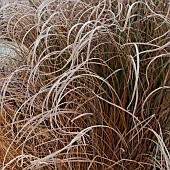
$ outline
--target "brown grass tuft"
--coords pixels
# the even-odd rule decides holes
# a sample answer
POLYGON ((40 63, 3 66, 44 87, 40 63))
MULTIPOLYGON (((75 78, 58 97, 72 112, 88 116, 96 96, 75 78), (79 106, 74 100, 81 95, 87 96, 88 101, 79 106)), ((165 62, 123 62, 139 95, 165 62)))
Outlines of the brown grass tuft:
POLYGON ((89 170, 93 169, 110 170, 130 170, 134 169, 145 170, 170 170, 170 113, 170 49, 170 22, 168 1, 163 0, 119 1, 108 0, 94 1, 81 0, 77 1, 60 1, 46 0, 38 1, 30 0, 25 4, 11 4, 0 9, 0 13, 4 13, 4 18, 0 21, 4 26, 3 36, 11 39, 15 44, 14 49, 16 53, 12 61, 16 64, 12 67, 10 62, 5 63, 8 70, 0 73, 1 78, 0 113, 0 151, 1 155, 0 159, 2 170, 9 169, 30 169, 89 170))

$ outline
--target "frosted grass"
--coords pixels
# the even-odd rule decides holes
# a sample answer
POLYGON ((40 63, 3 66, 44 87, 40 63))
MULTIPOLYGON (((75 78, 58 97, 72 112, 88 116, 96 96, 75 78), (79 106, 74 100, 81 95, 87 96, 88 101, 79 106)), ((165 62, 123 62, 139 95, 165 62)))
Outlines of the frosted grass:
POLYGON ((7 61, 8 62, 10 62, 10 59, 15 58, 16 54, 15 50, 12 48, 15 48, 11 46, 13 45, 9 45, 8 43, 8 45, 1 42, 0 43, 0 64, 2 64, 7 61))

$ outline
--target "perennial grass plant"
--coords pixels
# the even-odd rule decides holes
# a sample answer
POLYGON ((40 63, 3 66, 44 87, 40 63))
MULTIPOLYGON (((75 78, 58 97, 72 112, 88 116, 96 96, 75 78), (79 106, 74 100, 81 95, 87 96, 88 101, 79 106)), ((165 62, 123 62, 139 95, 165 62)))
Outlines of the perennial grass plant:
POLYGON ((157 170, 170 170, 170 164, 170 5, 168 0, 136 0, 101 0, 97 1, 83 0, 30 0, 26 3, 12 3, 1 8, 0 13, 4 14, 0 22, 3 27, 2 36, 8 38, 17 44, 14 49, 16 54, 13 67, 9 61, 6 66, 10 71, 1 71, 0 92, 0 163, 1 169, 20 169, 31 170, 35 169, 82 170, 157 170))

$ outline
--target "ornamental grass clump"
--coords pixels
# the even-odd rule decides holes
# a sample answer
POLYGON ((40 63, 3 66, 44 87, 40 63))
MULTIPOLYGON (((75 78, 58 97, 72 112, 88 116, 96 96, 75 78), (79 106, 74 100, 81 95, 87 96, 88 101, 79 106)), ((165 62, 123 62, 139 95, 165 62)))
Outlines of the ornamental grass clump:
POLYGON ((38 1, 30 0, 26 3, 13 3, 2 7, 0 12, 5 11, 4 16, 0 21, 4 27, 3 36, 8 38, 17 45, 14 49, 16 53, 14 62, 15 66, 7 63, 8 72, 1 72, 0 121, 0 149, 1 155, 0 160, 2 169, 28 169, 91 170, 113 170, 126 169, 153 170, 157 169, 170 170, 170 59, 170 11, 169 2, 165 0, 140 0, 136 1, 130 0, 102 0, 98 1, 82 0, 76 1, 64 0, 46 0, 38 1))

